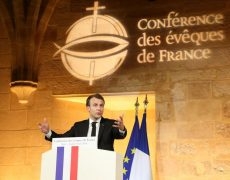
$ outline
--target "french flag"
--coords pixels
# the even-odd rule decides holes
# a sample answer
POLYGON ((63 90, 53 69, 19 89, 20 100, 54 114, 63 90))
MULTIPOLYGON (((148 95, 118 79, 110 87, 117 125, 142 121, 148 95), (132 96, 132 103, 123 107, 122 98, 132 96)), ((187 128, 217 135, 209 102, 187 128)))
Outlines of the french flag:
POLYGON ((56 167, 55 180, 63 180, 68 179, 73 180, 77 180, 78 161, 78 146, 74 146, 70 148, 58 147, 57 146, 56 167), (65 158, 63 157, 66 156, 65 158))
POLYGON ((43 166, 42 169, 44 176, 41 176, 41 180, 78 180, 78 164, 79 147, 77 146, 74 146, 70 147, 57 147, 56 150, 51 150, 45 154, 44 153, 44 157, 42 157, 42 159, 47 159, 43 161, 48 161, 47 166, 43 166))

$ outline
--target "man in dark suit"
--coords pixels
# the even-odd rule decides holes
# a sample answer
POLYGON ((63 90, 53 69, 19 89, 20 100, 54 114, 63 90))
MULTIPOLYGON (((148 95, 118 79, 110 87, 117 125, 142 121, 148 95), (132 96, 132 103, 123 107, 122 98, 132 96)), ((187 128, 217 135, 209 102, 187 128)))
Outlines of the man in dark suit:
POLYGON ((96 136, 98 140, 98 148, 101 149, 113 151, 114 149, 114 140, 117 139, 123 139, 127 136, 127 131, 123 122, 123 116, 121 116, 117 119, 115 120, 102 117, 104 110, 104 106, 105 102, 103 97, 99 94, 93 94, 88 97, 86 101, 86 106, 89 113, 89 118, 75 123, 69 130, 62 134, 59 134, 50 129, 48 122, 45 120, 41 123, 39 123, 39 127, 40 129, 45 135, 46 140, 52 141, 52 138, 65 137, 79 137, 96 136))

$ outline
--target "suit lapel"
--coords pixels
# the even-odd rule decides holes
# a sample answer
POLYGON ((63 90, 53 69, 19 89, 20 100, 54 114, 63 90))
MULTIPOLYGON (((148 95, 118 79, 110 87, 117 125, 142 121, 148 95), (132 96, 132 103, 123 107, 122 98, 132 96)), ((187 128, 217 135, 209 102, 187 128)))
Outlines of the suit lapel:
POLYGON ((84 126, 80 129, 81 133, 82 131, 83 137, 87 137, 89 126, 89 120, 90 119, 86 120, 84 124, 82 125, 84 126))
POLYGON ((103 132, 105 128, 105 120, 102 118, 100 122, 100 125, 98 137, 98 143, 100 141, 103 134, 103 132))

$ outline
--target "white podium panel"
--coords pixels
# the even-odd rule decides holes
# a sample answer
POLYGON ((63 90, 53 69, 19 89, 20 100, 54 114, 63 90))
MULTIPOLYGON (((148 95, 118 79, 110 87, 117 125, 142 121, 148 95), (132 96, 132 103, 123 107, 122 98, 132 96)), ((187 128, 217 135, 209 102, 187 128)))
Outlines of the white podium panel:
POLYGON ((123 178, 122 172, 123 168, 123 163, 122 156, 116 152, 104 150, 94 149, 96 148, 74 146, 62 147, 60 146, 52 149, 42 154, 41 171, 41 176, 40 180, 122 180, 123 178))

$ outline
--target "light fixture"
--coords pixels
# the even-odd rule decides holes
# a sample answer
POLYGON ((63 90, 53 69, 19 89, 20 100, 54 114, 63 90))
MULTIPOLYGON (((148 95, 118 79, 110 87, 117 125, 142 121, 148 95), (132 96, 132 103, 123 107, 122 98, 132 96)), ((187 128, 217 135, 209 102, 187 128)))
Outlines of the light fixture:
POLYGON ((15 81, 10 83, 10 90, 17 95, 18 100, 20 104, 26 104, 30 101, 29 100, 30 97, 37 88, 37 83, 30 81, 15 81))
POLYGON ((5 29, 8 34, 9 43, 11 46, 11 73, 10 90, 17 95, 20 104, 27 104, 29 100, 31 95, 37 88, 38 77, 38 73, 40 62, 39 53, 45 36, 47 31, 47 27, 49 27, 49 22, 55 10, 56 5, 58 2, 58 0, 47 1, 45 4, 42 0, 36 1, 27 1, 1 1, 0 5, 1 17, 1 23, 4 23, 5 29))

